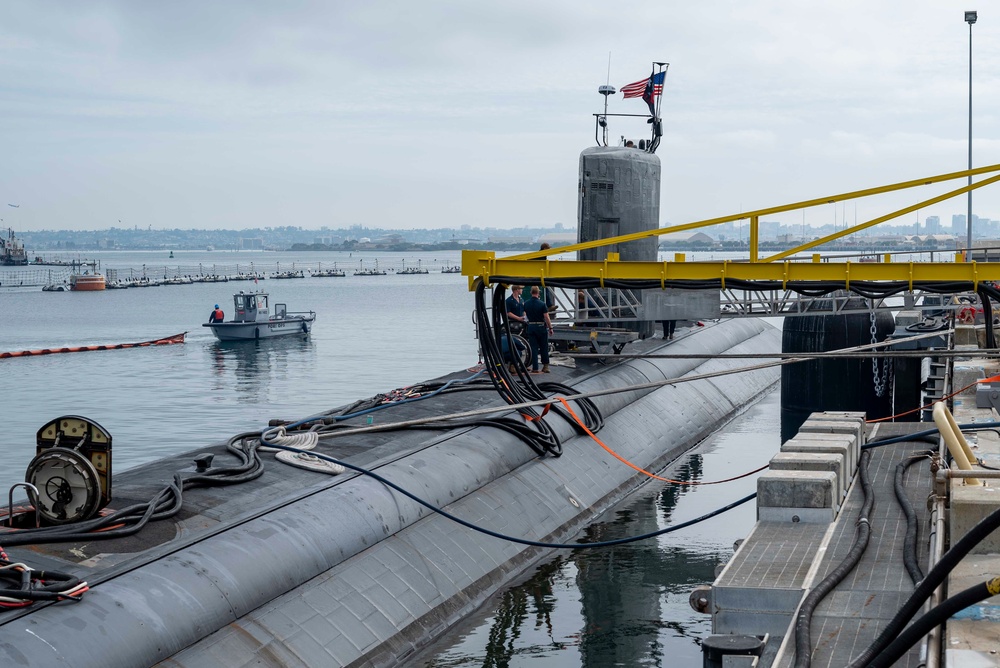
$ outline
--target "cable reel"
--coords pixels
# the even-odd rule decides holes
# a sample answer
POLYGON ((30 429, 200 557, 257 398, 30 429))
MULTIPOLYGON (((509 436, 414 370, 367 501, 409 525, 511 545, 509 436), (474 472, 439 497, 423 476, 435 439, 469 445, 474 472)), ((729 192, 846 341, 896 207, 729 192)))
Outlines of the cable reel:
POLYGON ((51 524, 66 524, 89 519, 111 502, 111 455, 112 437, 106 430, 94 421, 78 416, 62 416, 46 424, 38 430, 36 438, 36 455, 29 464, 24 479, 38 489, 37 510, 45 522, 51 524))

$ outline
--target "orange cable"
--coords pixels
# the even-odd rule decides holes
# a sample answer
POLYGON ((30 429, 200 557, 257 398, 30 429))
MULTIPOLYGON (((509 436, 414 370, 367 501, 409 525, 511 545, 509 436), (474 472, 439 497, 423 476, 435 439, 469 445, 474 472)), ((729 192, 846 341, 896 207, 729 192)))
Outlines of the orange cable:
POLYGON ((617 459, 631 468, 651 478, 665 482, 681 485, 685 485, 689 486, 719 484, 736 480, 754 474, 769 467, 766 465, 754 470, 728 479, 716 481, 683 481, 666 478, 651 473, 632 463, 625 459, 604 443, 584 424, 572 409, 565 398, 561 397, 552 397, 561 402, 580 427, 607 452, 617 459))
POLYGON ((552 405, 553 404, 545 404, 545 405, 540 415, 536 416, 531 416, 524 413, 519 413, 525 420, 532 421, 540 421, 549 411, 552 405))
POLYGON ((912 413, 930 408, 936 403, 943 401, 955 396, 981 382, 986 381, 990 379, 980 379, 954 392, 939 399, 929 403, 923 406, 900 413, 882 418, 876 419, 866 420, 866 424, 871 424, 891 420, 908 415, 912 413))

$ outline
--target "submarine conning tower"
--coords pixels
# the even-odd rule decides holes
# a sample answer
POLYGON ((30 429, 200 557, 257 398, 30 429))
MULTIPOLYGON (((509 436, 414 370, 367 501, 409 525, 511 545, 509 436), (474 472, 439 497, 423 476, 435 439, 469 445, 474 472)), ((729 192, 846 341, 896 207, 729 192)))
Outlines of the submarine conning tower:
MULTIPOLYGON (((660 160, 655 154, 635 148, 598 146, 585 149, 580 154, 578 221, 578 242, 586 242, 658 228, 660 189, 660 160)), ((644 239, 577 251, 579 260, 603 261, 609 252, 618 253, 621 261, 657 261, 657 240, 654 236, 644 239)))
MULTIPOLYGON (((585 149, 580 154, 578 217, 578 242, 588 242, 657 228, 659 223, 660 179, 661 170, 659 158, 654 154, 638 148, 598 146, 585 149)), ((658 238, 649 238, 578 251, 578 259, 584 261, 604 261, 609 253, 618 253, 620 261, 657 261, 658 238)), ((653 335, 653 322, 620 323, 620 327, 638 331, 643 338, 653 335)))

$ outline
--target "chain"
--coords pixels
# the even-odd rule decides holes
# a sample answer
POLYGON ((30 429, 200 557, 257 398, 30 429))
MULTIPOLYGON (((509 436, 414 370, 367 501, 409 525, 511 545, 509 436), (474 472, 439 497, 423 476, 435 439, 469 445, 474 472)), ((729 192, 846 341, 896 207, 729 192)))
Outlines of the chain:
MULTIPOLYGON (((879 367, 877 358, 872 356, 872 369, 874 388, 876 397, 882 398, 885 394, 887 385, 891 385, 891 367, 892 361, 888 358, 883 358, 881 373, 879 367)), ((871 300, 871 309, 869 313, 870 319, 870 326, 871 344, 878 344, 874 300, 871 300)))

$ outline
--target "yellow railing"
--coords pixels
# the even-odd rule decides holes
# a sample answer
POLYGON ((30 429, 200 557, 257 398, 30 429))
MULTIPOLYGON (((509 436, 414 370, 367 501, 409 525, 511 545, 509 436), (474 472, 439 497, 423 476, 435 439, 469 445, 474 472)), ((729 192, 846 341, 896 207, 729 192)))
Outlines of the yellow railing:
POLYGON ((586 277, 601 280, 636 279, 665 281, 719 279, 738 279, 756 281, 840 281, 849 286, 850 281, 971 281, 1000 281, 1000 263, 977 263, 957 252, 952 262, 890 262, 888 255, 884 263, 821 262, 818 254, 812 255, 812 262, 788 262, 786 258, 935 204, 1000 181, 1000 164, 977 168, 846 193, 609 238, 521 254, 499 259, 490 251, 467 250, 462 253, 462 273, 469 278, 470 290, 478 277, 490 284, 490 276, 515 277, 543 282, 547 279, 586 277), (989 177, 770 256, 760 259, 758 230, 761 217, 903 190, 982 174, 995 174, 989 177), (745 219, 750 221, 750 261, 684 262, 681 255, 676 262, 620 262, 612 252, 605 261, 551 261, 548 256, 640 240, 660 235, 698 229, 745 219))

